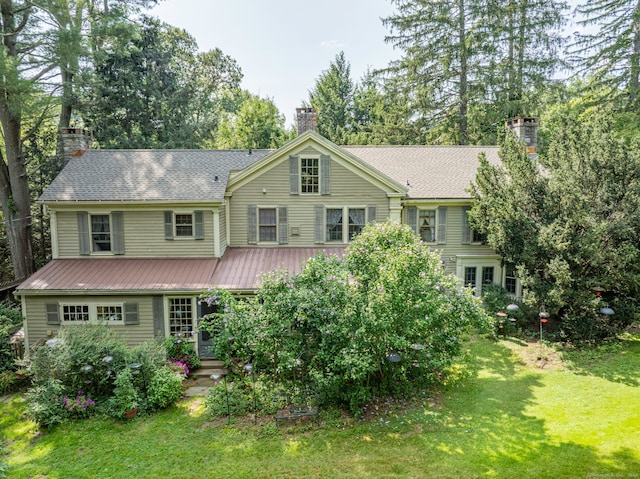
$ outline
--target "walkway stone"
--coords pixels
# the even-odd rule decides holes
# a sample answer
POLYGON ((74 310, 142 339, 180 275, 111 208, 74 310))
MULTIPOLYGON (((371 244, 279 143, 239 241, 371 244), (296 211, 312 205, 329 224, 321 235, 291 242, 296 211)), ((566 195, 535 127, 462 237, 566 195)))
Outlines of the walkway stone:
POLYGON ((203 396, 207 396, 213 388, 211 387, 193 386, 195 387, 190 387, 185 391, 184 396, 187 397, 203 396))

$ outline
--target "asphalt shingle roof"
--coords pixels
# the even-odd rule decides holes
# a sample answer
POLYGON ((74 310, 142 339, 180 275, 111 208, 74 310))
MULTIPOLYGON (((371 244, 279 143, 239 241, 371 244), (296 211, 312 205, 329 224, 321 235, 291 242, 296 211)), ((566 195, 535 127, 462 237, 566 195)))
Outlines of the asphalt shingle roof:
POLYGON ((181 201, 215 201, 223 199, 230 170, 242 170, 268 154, 273 150, 253 150, 250 155, 248 150, 90 150, 80 157, 73 158, 51 184, 39 200, 46 201, 181 201), (214 182, 216 175, 219 181, 214 182))
POLYGON ((343 148, 362 160, 396 181, 404 185, 408 184, 408 198, 469 199, 470 195, 466 190, 474 179, 479 164, 478 157, 483 151, 491 164, 499 164, 498 146, 345 146, 343 148))

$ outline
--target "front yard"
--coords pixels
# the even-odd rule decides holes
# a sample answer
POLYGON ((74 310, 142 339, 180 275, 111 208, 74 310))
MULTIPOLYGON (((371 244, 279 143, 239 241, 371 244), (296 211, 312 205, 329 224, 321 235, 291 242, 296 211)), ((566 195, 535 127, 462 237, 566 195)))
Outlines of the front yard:
POLYGON ((495 343, 480 339, 470 343, 469 377, 450 389, 420 398, 411 408, 402 410, 379 403, 368 412, 366 421, 348 420, 339 415, 326 413, 319 427, 314 424, 276 428, 272 418, 263 418, 255 427, 251 420, 210 421, 198 399, 186 400, 163 412, 126 422, 108 419, 71 422, 40 435, 32 422, 23 419, 24 404, 21 396, 0 404, 0 429, 6 454, 0 461, 9 465, 6 477, 17 478, 245 478, 325 478, 422 477, 445 478, 489 477, 504 478, 541 478, 640 477, 640 336, 627 336, 623 345, 598 354, 576 353, 562 357, 545 347, 508 340, 495 343))

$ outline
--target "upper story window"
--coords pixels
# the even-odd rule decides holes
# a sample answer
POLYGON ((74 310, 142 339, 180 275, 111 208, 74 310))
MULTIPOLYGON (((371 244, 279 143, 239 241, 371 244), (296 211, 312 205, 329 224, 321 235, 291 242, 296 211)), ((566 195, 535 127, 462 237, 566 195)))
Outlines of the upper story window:
POLYGON ((307 156, 291 155, 289 158, 289 171, 290 195, 311 194, 330 195, 330 189, 331 163, 329 155, 321 154, 314 156, 307 156))
POLYGON ((289 240, 288 215, 288 210, 287 206, 268 206, 248 205, 247 210, 247 244, 256 244, 260 242, 269 243, 287 244, 289 240))
POLYGON ((439 206, 435 208, 420 208, 417 206, 409 206, 407 209, 406 218, 407 222, 414 232, 420 237, 423 242, 431 243, 446 244, 446 239, 448 210, 448 206, 439 206))
POLYGON ((164 211, 164 225, 165 239, 170 240, 177 238, 192 238, 198 240, 204 239, 204 211, 182 212, 164 211))
POLYGON ((79 255, 104 254, 108 253, 115 254, 124 254, 124 216, 122 211, 115 211, 106 214, 104 213, 95 214, 84 211, 77 212, 79 255))
POLYGON ((111 251, 111 238, 110 215, 106 214, 99 215, 91 215, 91 229, 92 251, 96 252, 101 251, 111 251))
POLYGON ((258 220, 259 222, 259 242, 275 242, 277 239, 277 213, 276 208, 259 208, 258 220))
POLYGON ((193 237, 193 225, 194 223, 192 214, 175 214, 175 235, 178 237, 193 237))
POLYGON ((436 242, 436 210, 424 210, 420 209, 419 212, 419 216, 418 221, 420 238, 425 242, 436 242))
POLYGON ((316 213, 317 233, 316 242, 344 242, 352 240, 356 235, 360 233, 368 222, 375 221, 376 210, 376 206, 362 207, 328 207, 318 206, 316 213), (318 234, 323 224, 324 234, 318 234))
POLYGON ((319 158, 301 158, 300 163, 301 164, 300 169, 301 193, 319 193, 320 176, 319 175, 319 158))

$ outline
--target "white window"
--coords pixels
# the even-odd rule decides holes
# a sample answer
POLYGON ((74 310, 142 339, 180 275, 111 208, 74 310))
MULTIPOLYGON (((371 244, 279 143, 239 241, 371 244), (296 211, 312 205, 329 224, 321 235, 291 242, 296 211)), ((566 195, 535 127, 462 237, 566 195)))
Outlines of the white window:
POLYGON ((123 323, 124 319, 123 308, 123 303, 115 304, 91 303, 87 304, 61 304, 61 322, 82 323, 92 321, 105 321, 111 323, 123 323))
POLYGON ((319 167, 319 158, 300 158, 300 171, 301 193, 319 193, 320 176, 319 167))
POLYGON ((419 212, 418 224, 419 228, 419 234, 422 240, 422 241, 431 243, 436 241, 436 210, 424 210, 420 209, 419 212))
POLYGON ((169 298, 169 332, 171 336, 181 337, 184 336, 192 337, 194 330, 194 324, 193 303, 192 298, 184 297, 179 298, 169 298))
POLYGON ((106 214, 96 215, 92 214, 90 223, 91 225, 91 229, 92 251, 96 252, 104 251, 111 252, 111 238, 110 215, 106 214))
MULTIPOLYGON (((330 242, 345 242, 345 239, 350 241, 362 231, 367 223, 367 209, 364 207, 327 207, 325 210, 325 241, 330 242)), ((375 218, 370 219, 372 222, 375 218)))
POLYGON ((72 322, 76 323, 81 322, 85 322, 89 321, 89 305, 62 305, 62 322, 72 322))

